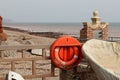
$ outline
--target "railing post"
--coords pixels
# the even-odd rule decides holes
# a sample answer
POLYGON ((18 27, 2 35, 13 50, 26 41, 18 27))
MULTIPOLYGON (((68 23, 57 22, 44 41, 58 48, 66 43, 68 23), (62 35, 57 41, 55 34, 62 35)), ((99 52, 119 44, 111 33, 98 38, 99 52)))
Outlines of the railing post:
POLYGON ((51 76, 55 76, 55 67, 51 62, 51 76))
POLYGON ((42 78, 42 80, 46 80, 45 74, 42 78))
POLYGON ((16 61, 11 61, 11 70, 14 71, 15 71, 15 63, 14 62, 16 61))
POLYGON ((26 57, 24 55, 25 50, 23 48, 22 53, 22 58, 26 57))
POLYGON ((3 58, 4 56, 2 52, 4 50, 0 50, 0 58, 3 58))
POLYGON ((44 47, 42 50, 42 54, 43 58, 46 58, 46 49, 44 47))
POLYGON ((68 80, 67 77, 68 77, 67 74, 67 70, 60 70, 60 80, 68 80))
POLYGON ((36 63, 35 62, 37 61, 33 60, 32 61, 32 75, 36 75, 36 63))
POLYGON ((111 41, 113 41, 113 37, 111 37, 111 41))

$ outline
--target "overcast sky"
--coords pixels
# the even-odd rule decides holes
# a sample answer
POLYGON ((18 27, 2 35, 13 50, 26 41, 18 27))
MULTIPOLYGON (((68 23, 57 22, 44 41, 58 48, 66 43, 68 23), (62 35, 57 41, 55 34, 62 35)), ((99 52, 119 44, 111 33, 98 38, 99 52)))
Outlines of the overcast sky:
POLYGON ((92 14, 94 10, 98 10, 99 11, 99 15, 102 19, 102 21, 109 22, 120 22, 120 0, 0 0, 0 15, 4 18, 10 19, 16 22, 87 22, 91 20, 89 19, 93 16, 92 14))

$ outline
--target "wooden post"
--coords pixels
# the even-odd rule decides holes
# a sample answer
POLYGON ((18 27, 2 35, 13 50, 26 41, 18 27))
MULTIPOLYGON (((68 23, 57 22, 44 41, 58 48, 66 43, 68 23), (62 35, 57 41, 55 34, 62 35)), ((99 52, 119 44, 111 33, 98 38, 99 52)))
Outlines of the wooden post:
POLYGON ((15 71, 15 62, 13 61, 11 61, 11 70, 14 71, 15 71))
POLYGON ((22 52, 22 56, 20 57, 24 58, 24 56, 25 50, 23 48, 22 52))
POLYGON ((36 75, 36 61, 34 60, 32 60, 32 75, 36 75))
POLYGON ((51 76, 55 76, 55 67, 51 62, 51 76))
POLYGON ((73 68, 75 69, 65 70, 60 70, 60 80, 74 80, 76 76, 75 75, 74 73, 78 72, 77 71, 77 67, 73 68))
POLYGON ((1 52, 4 50, 0 50, 0 58, 4 58, 4 54, 1 52))
POLYGON ((44 76, 43 75, 42 80, 46 80, 46 77, 44 76))
POLYGON ((67 70, 60 70, 60 79, 58 80, 68 80, 67 77, 68 77, 67 74, 67 70))
POLYGON ((42 54, 43 58, 46 58, 46 49, 44 47, 42 50, 42 54))

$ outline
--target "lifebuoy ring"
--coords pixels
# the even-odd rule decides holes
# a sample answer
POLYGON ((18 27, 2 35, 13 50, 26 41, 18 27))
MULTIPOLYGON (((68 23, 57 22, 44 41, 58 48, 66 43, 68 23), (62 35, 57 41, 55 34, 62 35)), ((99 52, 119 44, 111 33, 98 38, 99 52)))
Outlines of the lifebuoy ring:
MULTIPOLYGON (((59 54, 60 54, 60 47, 57 47, 54 49, 55 59, 56 61, 55 61, 57 64, 59 64, 60 66, 67 67, 67 66, 70 66, 76 62, 78 58, 78 48, 77 47, 71 47, 71 48, 73 48, 73 55, 71 60, 65 61, 60 58, 59 54)), ((67 54, 66 52, 65 54, 67 54)), ((70 47, 69 47, 70 48, 70 47)))
POLYGON ((82 59, 82 55, 81 48, 82 44, 77 40, 74 38, 70 36, 63 36, 61 37, 54 41, 55 42, 51 45, 50 50, 50 56, 52 64, 57 67, 61 69, 66 70, 71 69, 77 66, 81 60, 82 59))

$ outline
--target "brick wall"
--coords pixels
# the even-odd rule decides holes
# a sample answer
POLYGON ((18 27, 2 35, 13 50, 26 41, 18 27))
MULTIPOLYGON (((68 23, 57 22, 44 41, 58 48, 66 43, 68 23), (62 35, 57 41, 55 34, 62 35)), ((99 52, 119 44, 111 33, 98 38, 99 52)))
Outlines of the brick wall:
MULTIPOLYGON (((102 35, 100 36, 102 37, 98 38, 97 39, 107 40, 108 34, 108 27, 107 23, 101 23, 98 25, 93 25, 89 23, 83 23, 83 27, 84 26, 80 31, 80 40, 85 41, 89 40, 87 39, 92 39, 96 37, 92 36, 94 35, 93 32, 97 30, 100 31, 102 32, 97 34, 102 35)), ((96 35, 96 34, 95 33, 95 35, 96 35)))

